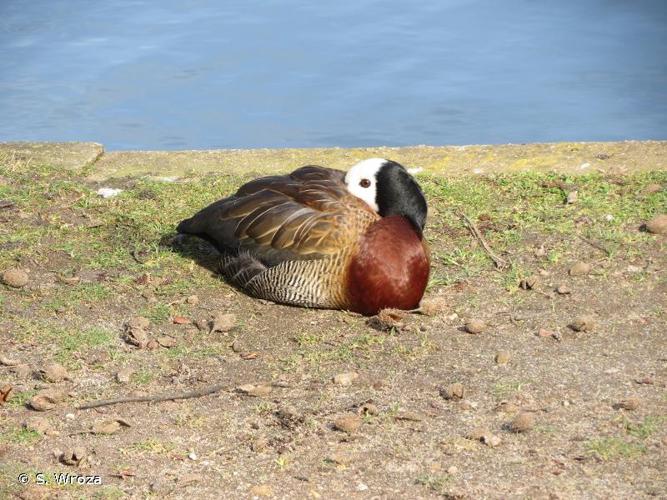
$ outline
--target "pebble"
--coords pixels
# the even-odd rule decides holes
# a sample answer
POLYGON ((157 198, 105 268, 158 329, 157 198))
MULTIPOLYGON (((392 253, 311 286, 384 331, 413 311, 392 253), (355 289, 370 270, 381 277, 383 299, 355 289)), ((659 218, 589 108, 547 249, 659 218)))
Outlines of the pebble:
POLYGON ((370 488, 365 484, 360 482, 360 483, 357 484, 356 489, 356 490, 360 492, 366 491, 370 488))
POLYGON ((334 422, 334 428, 340 431, 348 433, 353 433, 358 430, 362 423, 362 419, 357 415, 352 414, 348 414, 337 418, 334 422))
POLYGON ((120 383, 124 384, 129 383, 132 375, 133 375, 134 371, 134 370, 128 367, 124 367, 126 368, 123 368, 117 372, 115 377, 117 382, 120 383))
POLYGON ((565 295, 570 294, 572 293, 571 289, 566 285, 560 285, 556 288, 556 292, 561 295, 565 295))
POLYGON ((534 416, 530 413, 525 412, 521 412, 515 416, 510 425, 511 430, 516 433, 520 433, 528 431, 534 427, 535 421, 534 416))
POLYGON ((13 367, 21 364, 19 360, 14 360, 3 355, 0 355, 0 365, 13 367))
POLYGON ((589 274, 591 270, 590 264, 583 262, 579 261, 574 264, 569 270, 569 274, 572 276, 581 276, 589 274))
POLYGON ((11 368, 11 372, 15 374, 17 378, 22 379, 24 379, 31 375, 32 371, 29 365, 27 364, 21 364, 14 366, 11 368))
POLYGON ((75 420, 76 417, 75 414, 71 413, 67 413, 65 416, 66 419, 69 420, 75 420))
POLYGON ((465 394, 465 389, 462 383, 454 383, 440 389, 440 394, 444 399, 451 400, 459 400, 463 398, 465 394))
POLYGON ((60 382, 64 380, 70 380, 71 378, 67 371, 61 364, 57 363, 52 363, 40 369, 39 372, 41 379, 47 382, 54 383, 60 382))
POLYGON ((24 271, 20 269, 6 269, 2 274, 2 282, 7 285, 14 288, 21 288, 28 284, 29 280, 28 274, 24 271))
POLYGON ((250 490, 250 495, 258 497, 267 497, 272 495, 272 488, 267 484, 257 485, 253 486, 250 490))
POLYGON ((447 473, 450 475, 455 475, 458 473, 459 469, 455 466, 451 466, 447 469, 447 473))
POLYGON ((187 303, 191 305, 195 305, 199 304, 199 297, 196 295, 191 295, 186 298, 186 303, 187 303))
POLYGON ((578 198, 578 191, 574 190, 576 191, 571 191, 567 194, 566 203, 569 204, 575 204, 578 198))
POLYGON ((437 296, 423 299, 420 305, 420 312, 428 316, 435 316, 444 312, 447 308, 447 300, 443 297, 437 296))
POLYGON ((466 322, 464 327, 467 332, 473 334, 478 334, 483 332, 486 328, 486 324, 482 320, 476 319, 471 319, 466 322))
POLYGON ((28 430, 35 431, 41 434, 45 434, 52 429, 52 427, 48 419, 44 417, 37 416, 30 418, 23 423, 23 427, 28 430))
POLYGON ((347 372, 343 373, 336 374, 333 378, 333 383, 338 385, 345 386, 349 386, 359 377, 358 373, 354 372, 347 372))
POLYGON ((646 222, 645 226, 647 231, 654 234, 667 234, 667 214, 661 214, 646 222))
POLYGON ((272 388, 270 385, 262 384, 257 385, 253 384, 246 384, 241 386, 236 389, 240 392, 254 397, 263 397, 268 396, 272 392, 272 388))
POLYGON ((504 365, 508 363, 509 362, 511 358, 511 354, 507 351, 503 350, 504 351, 498 351, 495 356, 495 360, 496 364, 500 365, 504 365))
POLYGON ((617 407, 620 408, 631 411, 633 411, 639 408, 640 404, 640 399, 635 397, 631 397, 618 403, 617 407))
POLYGON ((237 322, 236 315, 231 313, 217 313, 211 323, 209 333, 218 332, 225 334, 232 330, 236 325, 237 322))
POLYGON ((543 328, 540 328, 537 333, 537 336, 545 338, 546 337, 550 337, 554 336, 554 332, 548 330, 543 328))
POLYGON ((502 441, 500 437, 497 436, 490 433, 486 433, 482 436, 481 440, 484 444, 490 447, 496 447, 501 444, 502 441))
POLYGON ((595 329, 596 325, 595 319, 588 315, 584 315, 576 318, 570 326, 574 331, 581 332, 591 332, 595 329))
POLYGON ((531 290, 535 288, 539 282, 539 276, 537 275, 533 275, 528 277, 521 280, 519 284, 520 288, 524 289, 525 290, 531 290))
POLYGON ((195 461, 199 458, 198 457, 194 451, 188 454, 188 458, 191 460, 195 461))

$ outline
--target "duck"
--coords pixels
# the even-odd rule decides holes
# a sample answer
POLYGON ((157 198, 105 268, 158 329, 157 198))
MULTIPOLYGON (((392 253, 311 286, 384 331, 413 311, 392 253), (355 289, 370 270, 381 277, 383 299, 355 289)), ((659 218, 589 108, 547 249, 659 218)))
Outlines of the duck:
POLYGON ((430 269, 429 249, 423 235, 427 214, 427 202, 421 187, 404 166, 394 161, 381 158, 370 158, 355 164, 347 171, 312 165, 303 166, 286 175, 276 175, 259 178, 242 185, 235 194, 212 203, 178 225, 178 233, 200 237, 214 245, 221 254, 220 272, 226 281, 252 297, 294 306, 346 310, 369 316, 387 308, 410 310, 417 309, 427 286, 430 269))

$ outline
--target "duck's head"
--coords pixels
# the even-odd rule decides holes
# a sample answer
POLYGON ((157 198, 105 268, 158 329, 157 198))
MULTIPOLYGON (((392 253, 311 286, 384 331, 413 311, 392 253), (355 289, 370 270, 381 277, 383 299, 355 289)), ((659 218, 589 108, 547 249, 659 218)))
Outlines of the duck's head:
POLYGON ((400 164, 390 160, 378 158, 371 158, 360 162, 353 166, 346 174, 345 181, 348 190, 354 195, 363 200, 382 217, 397 215, 405 217, 412 223, 419 234, 423 231, 427 213, 427 204, 421 188, 411 174, 400 164))

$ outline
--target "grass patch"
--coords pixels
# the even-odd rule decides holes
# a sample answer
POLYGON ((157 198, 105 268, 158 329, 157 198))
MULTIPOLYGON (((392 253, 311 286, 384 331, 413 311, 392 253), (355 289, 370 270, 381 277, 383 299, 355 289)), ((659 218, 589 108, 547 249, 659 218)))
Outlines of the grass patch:
POLYGON ((626 420, 624 424, 627 433, 632 436, 643 440, 649 438, 662 428, 667 420, 667 416, 647 416, 642 422, 636 423, 626 420))
POLYGON ((646 447, 642 444, 626 441, 617 437, 605 437, 591 440, 587 442, 586 449, 588 453, 604 461, 625 458, 634 458, 647 452, 646 447))
POLYGON ((22 427, 15 427, 0 433, 0 441, 7 443, 10 443, 22 445, 29 445, 41 439, 40 433, 34 430, 26 429, 22 427))

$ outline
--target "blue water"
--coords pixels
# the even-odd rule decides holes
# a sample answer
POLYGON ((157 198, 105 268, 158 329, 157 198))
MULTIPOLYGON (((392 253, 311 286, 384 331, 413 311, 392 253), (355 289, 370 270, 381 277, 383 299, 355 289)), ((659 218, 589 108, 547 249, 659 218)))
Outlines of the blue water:
POLYGON ((179 149, 496 143, 575 140, 667 139, 667 0, 565 0, 549 2, 530 0, 426 0, 417 2, 360 0, 332 2, 298 1, 140 0, 0 0, 0 140, 99 141, 109 149, 179 149))

